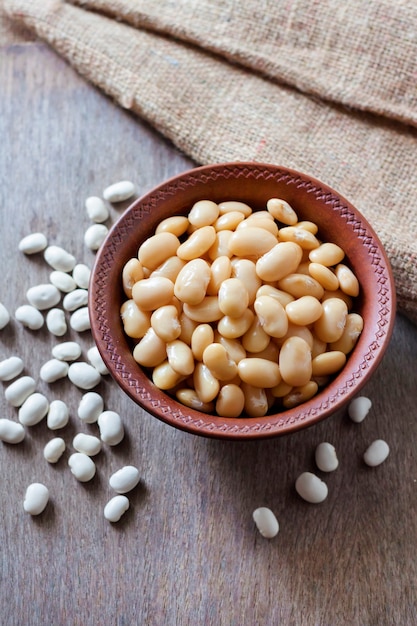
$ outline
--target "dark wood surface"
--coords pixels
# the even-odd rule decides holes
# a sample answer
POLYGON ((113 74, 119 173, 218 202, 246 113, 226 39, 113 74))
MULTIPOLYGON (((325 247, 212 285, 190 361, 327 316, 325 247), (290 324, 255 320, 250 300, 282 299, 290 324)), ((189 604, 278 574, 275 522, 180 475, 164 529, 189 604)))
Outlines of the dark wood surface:
MULTIPOLYGON (((48 385, 39 380, 39 371, 57 340, 44 329, 35 333, 24 329, 14 320, 0 334, 0 360, 15 353, 25 360, 25 373, 35 376, 37 388, 51 399, 65 399, 71 410, 70 425, 55 434, 43 423, 29 429, 24 443, 15 446, 0 444, 0 621, 3 626, 129 625, 320 626, 348 625, 369 626, 410 626, 417 623, 417 418, 417 329, 399 315, 391 345, 378 371, 364 391, 373 401, 372 411, 361 425, 351 423, 344 410, 307 431, 269 441, 233 443, 195 437, 171 428, 144 413, 107 378, 101 387, 107 408, 120 412, 127 432, 124 442, 113 449, 106 447, 97 458, 97 476, 89 483, 79 484, 68 470, 67 461, 75 432, 95 432, 95 427, 82 424, 75 413, 82 393, 67 381, 48 385), (301 502, 294 489, 295 478, 304 470, 314 471, 314 446, 325 440, 335 444, 340 460, 339 470, 325 477, 330 495, 320 506, 301 502), (127 463, 139 467, 143 482, 130 495, 131 507, 119 524, 111 525, 103 518, 103 507, 112 494, 107 480, 111 473, 127 463), (33 519, 22 511, 24 489, 33 481, 45 482, 52 496, 45 513, 33 519), (251 518, 254 508, 268 505, 280 519, 280 534, 270 541, 260 537, 251 518), (385 438, 392 450, 387 462, 372 470, 362 463, 363 450, 376 438, 385 438), (67 451, 56 466, 48 465, 41 454, 45 443, 57 433, 67 441, 67 451)), ((26 288, 48 280, 50 270, 41 258, 25 258, 17 249, 20 238, 32 231, 45 231, 49 240, 70 250, 80 262, 93 263, 94 254, 85 248, 82 234, 90 224, 84 208, 84 199, 120 179, 133 179, 141 193, 193 164, 145 124, 125 112, 88 84, 42 43, 8 44, 0 49, 0 154, 1 278, 0 299, 12 312, 25 301, 26 288)), ((1 416, 16 419, 16 412, 4 400, 5 383, 0 383, 1 416)), ((93 343, 88 331, 78 337, 85 352, 93 343)), ((111 222, 116 219, 124 207, 112 208, 111 222)), ((64 338, 77 338, 74 332, 64 338)))

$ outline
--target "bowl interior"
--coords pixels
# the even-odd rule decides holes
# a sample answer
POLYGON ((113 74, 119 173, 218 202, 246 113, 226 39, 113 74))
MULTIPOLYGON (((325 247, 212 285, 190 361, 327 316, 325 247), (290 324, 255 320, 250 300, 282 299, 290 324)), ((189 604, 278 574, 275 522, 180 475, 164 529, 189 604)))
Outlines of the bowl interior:
POLYGON ((196 434, 223 438, 250 439, 280 435, 311 425, 328 416, 345 404, 366 382, 380 361, 391 337, 395 315, 395 291, 388 259, 373 229, 362 215, 346 200, 329 187, 309 176, 279 166, 253 163, 230 163, 195 168, 167 181, 133 203, 114 225, 97 255, 89 290, 89 305, 93 336, 102 356, 112 375, 123 390, 148 412, 171 425, 196 434), (123 330, 119 308, 126 298, 122 290, 121 277, 124 265, 131 257, 135 257, 141 243, 152 234, 160 221, 174 214, 187 214, 196 200, 209 199, 216 202, 235 200, 246 202, 255 210, 265 209, 266 201, 272 197, 284 198, 295 210, 300 218, 318 223, 320 239, 334 242, 344 249, 349 264, 360 282, 361 293, 354 307, 364 318, 364 329, 343 370, 312 399, 293 409, 260 418, 224 418, 195 411, 186 407, 155 387, 147 375, 133 359, 131 346, 123 330))

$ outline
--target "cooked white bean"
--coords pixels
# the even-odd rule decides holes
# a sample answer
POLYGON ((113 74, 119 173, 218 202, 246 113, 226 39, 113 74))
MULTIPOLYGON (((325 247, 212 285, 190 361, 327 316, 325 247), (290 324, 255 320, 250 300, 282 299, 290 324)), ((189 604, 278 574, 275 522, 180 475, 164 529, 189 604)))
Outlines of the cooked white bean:
POLYGON ((331 472, 337 469, 339 463, 336 452, 335 447, 331 444, 327 442, 322 442, 316 447, 315 454, 315 460, 318 468, 322 471, 327 472, 331 472))
POLYGON ((106 375, 109 374, 109 371, 105 364, 97 347, 93 345, 87 352, 87 357, 92 366, 102 375, 106 375))
POLYGON ((109 211, 106 205, 103 200, 99 197, 95 196, 91 196, 86 198, 85 202, 85 206, 88 217, 93 221, 97 223, 101 223, 106 221, 109 217, 109 211))
POLYGON ((122 180, 111 185, 107 187, 103 190, 103 198, 109 202, 114 203, 124 201, 132 197, 136 192, 136 187, 133 182, 126 180, 122 180))
POLYGON ((47 383, 51 383, 63 378, 68 375, 69 366, 67 362, 57 359, 51 359, 42 365, 40 372, 40 378, 47 383))
POLYGON ((2 441, 11 444, 17 444, 23 441, 25 434, 25 430, 24 426, 20 423, 4 418, 0 418, 0 441, 2 441))
POLYGON ((244 393, 245 401, 244 408, 249 417, 261 417, 265 416, 268 410, 268 398, 266 394, 265 389, 253 386, 243 382, 241 385, 242 390, 244 393))
POLYGON ((244 214, 245 217, 248 217, 252 212, 252 208, 245 203, 238 201, 224 201, 219 204, 220 215, 222 215, 232 211, 239 211, 244 214))
POLYGON ((129 465, 123 467, 117 471, 112 474, 109 479, 109 484, 111 488, 119 494, 123 494, 128 492, 134 489, 139 482, 140 478, 139 470, 133 466, 129 465))
POLYGON ((25 426, 33 426, 37 424, 47 415, 49 407, 49 401, 44 395, 38 392, 35 392, 28 396, 19 409, 18 418, 21 424, 25 426))
POLYGON ((48 312, 46 316, 46 325, 49 331, 55 336, 60 337, 64 335, 67 331, 67 325, 64 310, 57 308, 51 308, 48 312))
MULTIPOLYGON (((179 321, 177 308, 173 305, 166 305, 156 309, 150 317, 150 324, 155 332, 163 341, 168 342, 178 338, 181 333, 181 325, 179 321)), ((127 306, 122 314, 122 317, 126 331, 127 316, 125 314, 127 306)), ((127 301, 133 303, 131 306, 137 306, 131 301, 127 301)), ((142 337, 144 333, 140 333, 142 337)))
POLYGON ((99 384, 101 380, 101 374, 91 365, 84 362, 75 362, 70 365, 68 369, 68 377, 72 383, 81 389, 90 390, 99 384))
POLYGON ((218 294, 218 299, 219 307, 223 314, 233 317, 240 317, 248 306, 249 302, 249 293, 244 283, 239 278, 228 278, 221 283, 218 294))
POLYGON ((279 530, 279 524, 277 519, 275 515, 269 508, 265 507, 258 507, 253 513, 253 519, 261 535, 266 538, 270 539, 274 537, 278 534, 279 530))
POLYGON ((0 303, 0 330, 1 330, 6 327, 10 320, 10 315, 7 309, 4 304, 0 303))
POLYGON ((101 440, 108 445, 113 446, 119 444, 122 440, 124 436, 124 428, 119 414, 114 411, 108 410, 101 413, 98 418, 98 424, 101 440))
POLYGON ((65 361, 73 361, 80 357, 82 351, 80 346, 77 342, 71 341, 56 344, 52 349, 52 355, 57 359, 65 361))
POLYGON ((344 251, 337 245, 331 242, 325 242, 318 247, 310 251, 309 256, 310 261, 316 263, 320 263, 327 267, 334 266, 341 262, 344 257, 344 251))
POLYGON ((31 330, 39 330, 44 324, 44 318, 41 312, 36 308, 31 305, 22 305, 15 310, 15 316, 16 320, 22 323, 23 325, 31 330))
POLYGON ((72 276, 74 280, 79 288, 88 289, 91 274, 91 270, 87 265, 83 264, 76 264, 72 272, 72 276))
POLYGON ((112 498, 106 505, 104 509, 104 516, 108 521, 113 522, 118 522, 124 513, 128 510, 129 506, 129 501, 127 497, 123 495, 117 495, 112 498))
POLYGON ((284 381, 292 386, 297 387, 307 384, 311 378, 312 373, 311 352, 310 347, 306 341, 300 337, 296 336, 292 336, 285 340, 281 348, 279 355, 279 367, 281 375, 284 381))
POLYGON ((78 332, 83 332, 91 329, 91 322, 90 320, 88 306, 80 308, 73 312, 70 318, 70 325, 72 329, 78 332))
POLYGON ((179 402, 190 408, 207 413, 211 413, 214 408, 213 402, 203 402, 200 398, 195 390, 190 388, 176 389, 175 395, 179 402))
POLYGON ((97 436, 90 435, 83 433, 78 433, 73 440, 73 446, 76 451, 86 454, 88 456, 94 456, 98 454, 101 450, 102 444, 101 440, 97 436))
POLYGON ((141 280, 135 283, 132 288, 132 298, 140 309, 144 311, 152 311, 161 306, 171 304, 174 294, 174 283, 168 278, 162 276, 158 276, 141 280))
POLYGON ((174 286, 174 294, 181 302, 185 302, 191 305, 199 304, 204 298, 211 278, 211 272, 209 264, 202 259, 194 259, 187 262, 177 275, 174 286))
POLYGON ((351 401, 348 407, 348 412, 350 419, 356 423, 362 422, 368 414, 372 406, 372 401, 368 398, 364 396, 358 396, 351 401))
POLYGON ((268 388, 275 387, 281 381, 281 377, 278 364, 270 360, 254 357, 240 359, 238 366, 238 372, 241 380, 253 387, 268 388))
POLYGON ((301 247, 297 243, 291 242, 279 242, 268 251, 260 257, 256 263, 256 270, 257 274, 262 280, 270 282, 281 280, 286 276, 295 272, 301 261, 303 252, 301 247))
POLYGON ((289 225, 293 225, 297 223, 298 219, 296 212, 292 208, 289 203, 282 199, 276 198, 272 198, 267 201, 267 209, 276 220, 282 223, 289 225))
POLYGON ((12 406, 16 407, 20 407, 29 396, 35 391, 36 385, 35 381, 32 377, 28 376, 24 376, 19 378, 12 383, 6 388, 5 393, 5 398, 12 406))
POLYGON ((384 440, 378 439, 373 442, 367 449, 364 454, 363 459, 366 464, 371 467, 375 467, 383 463, 387 458, 389 454, 390 450, 388 444, 384 440))
POLYGON ((44 252, 44 259, 53 269, 65 272, 69 272, 72 271, 75 265, 76 261, 74 256, 60 246, 52 245, 46 248, 44 252))
POLYGON ((98 393, 94 392, 88 392, 83 395, 80 401, 78 408, 78 416, 83 422, 88 423, 96 423, 99 416, 103 411, 104 407, 104 400, 98 393))
POLYGON ((268 231, 255 225, 247 228, 244 228, 234 231, 229 241, 229 249, 232 254, 238 257, 253 257, 257 259, 273 248, 277 243, 276 237, 268 231))
POLYGON ((60 400, 54 400, 49 404, 49 409, 47 415, 47 425, 49 429, 53 430, 57 430, 63 428, 68 424, 69 418, 69 411, 68 407, 64 401, 60 400))
POLYGON ((12 356, 0 362, 0 381, 9 381, 16 377, 23 371, 24 367, 23 361, 20 357, 12 356))
POLYGON ((326 498, 328 494, 328 486, 317 476, 310 472, 303 472, 297 479, 295 485, 296 490, 300 497, 310 503, 314 504, 323 502, 326 498))
POLYGON ((79 288, 72 291, 65 296, 63 300, 63 308, 67 311, 71 312, 75 310, 88 304, 88 290, 79 288))
POLYGON ((76 282, 72 276, 65 272, 56 270, 50 273, 50 282, 58 289, 62 292, 68 293, 74 290, 77 286, 76 282))
POLYGON ((103 224, 93 224, 85 231, 84 236, 84 242, 87 247, 92 251, 96 251, 100 248, 106 237, 109 229, 103 224))
POLYGON ((155 332, 151 326, 136 345, 133 351, 133 358, 141 365, 148 367, 155 367, 165 360, 166 356, 166 344, 155 332))
POLYGON ((33 286, 27 290, 26 295, 29 304, 41 311, 52 307, 59 303, 61 296, 60 291, 53 284, 47 283, 33 286))
POLYGON ((183 243, 181 243, 176 252, 180 259, 188 261, 202 257, 214 244, 217 238, 229 231, 222 231, 217 234, 213 226, 208 225, 198 229, 191 234, 183 243))
POLYGON ((201 200, 194 203, 188 215, 188 219, 191 225, 198 228, 209 225, 213 224, 219 216, 219 206, 214 202, 210 200, 201 200))
POLYGON ((52 439, 44 446, 43 455, 45 459, 50 463, 57 463, 66 449, 66 445, 64 439, 57 437, 52 439))
POLYGON ((83 482, 87 482, 92 479, 95 475, 96 471, 96 467, 94 461, 87 455, 83 453, 77 452, 69 456, 68 463, 72 473, 78 481, 83 482))
POLYGON ((359 295, 360 288, 358 279, 357 278, 350 268, 343 264, 338 264, 335 269, 335 274, 339 282, 340 289, 349 296, 355 297, 359 295))
POLYGON ((218 379, 214 377, 209 368, 203 363, 200 362, 196 364, 193 375, 193 385, 202 403, 209 403, 219 394, 220 384, 218 379))
POLYGON ((28 255, 34 254, 44 250, 47 246, 47 238, 43 233, 37 232, 36 233, 32 233, 22 238, 19 243, 18 248, 20 251, 28 255))
POLYGON ((31 515, 35 516, 41 514, 45 509, 48 503, 49 499, 49 490, 44 484, 40 483, 31 483, 26 490, 23 505, 24 510, 31 515))
POLYGON ((217 414, 224 417, 239 417, 243 410, 245 403, 245 398, 244 393, 238 384, 230 383, 221 387, 217 397, 215 406, 217 414))

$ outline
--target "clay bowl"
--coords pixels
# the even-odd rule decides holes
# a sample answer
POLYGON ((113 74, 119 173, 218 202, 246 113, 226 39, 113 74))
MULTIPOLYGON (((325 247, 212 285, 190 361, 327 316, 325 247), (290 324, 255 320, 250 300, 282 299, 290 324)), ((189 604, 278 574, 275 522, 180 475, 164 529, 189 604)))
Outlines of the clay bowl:
POLYGON ((89 306, 93 336, 110 373, 123 391, 149 414, 176 428, 207 437, 238 440, 268 438, 286 434, 311 426, 335 413, 356 395, 375 372, 389 343, 395 316, 395 288, 389 263, 383 248, 373 229, 360 212, 335 191, 312 177, 283 167, 268 164, 237 162, 198 167, 181 174, 163 183, 132 204, 111 229, 96 258, 89 290, 89 306), (288 201, 301 219, 314 221, 318 225, 321 239, 339 244, 344 250, 349 264, 359 280, 361 293, 355 304, 355 309, 364 318, 364 330, 341 372, 312 399, 294 408, 260 418, 249 417, 229 418, 191 410, 154 386, 147 373, 133 360, 131 343, 124 333, 119 312, 124 296, 121 284, 122 269, 127 261, 136 255, 140 244, 153 233, 159 221, 175 214, 187 214, 196 200, 209 199, 214 201, 237 200, 245 202, 255 210, 264 209, 267 199, 277 196, 288 201))

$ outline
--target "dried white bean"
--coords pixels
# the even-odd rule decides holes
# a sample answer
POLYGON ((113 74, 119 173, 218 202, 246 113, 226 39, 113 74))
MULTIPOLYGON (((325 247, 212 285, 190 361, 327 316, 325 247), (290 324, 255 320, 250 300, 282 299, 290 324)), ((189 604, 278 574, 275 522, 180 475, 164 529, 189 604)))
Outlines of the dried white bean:
POLYGON ((103 200, 99 197, 95 196, 89 196, 85 201, 85 206, 88 217, 93 221, 97 223, 101 223, 106 221, 109 217, 109 211, 103 200))
POLYGON ((65 272, 69 272, 72 271, 75 265, 76 261, 74 256, 60 246, 52 245, 46 248, 44 252, 44 259, 53 269, 65 272))
POLYGON ((108 228, 103 224, 93 224, 85 231, 84 236, 84 243, 90 250, 94 251, 98 250, 104 241, 108 233, 108 228))
POLYGON ((82 397, 78 407, 78 416, 83 422, 88 423, 93 423, 97 422, 99 415, 103 412, 104 406, 104 402, 102 397, 98 393, 94 392, 88 392, 82 396, 82 397))
POLYGON ((64 335, 67 331, 67 325, 64 310, 57 308, 53 308, 48 311, 46 318, 46 325, 49 331, 54 335, 59 337, 64 335))
POLYGON ((50 273, 50 282, 58 289, 62 292, 68 293, 74 290, 77 286, 76 282, 72 276, 65 272, 56 270, 50 273))
POLYGON ((33 286, 27 290, 26 295, 29 304, 41 311, 52 307, 59 303, 61 296, 60 291, 53 284, 47 283, 33 286))
POLYGON ((0 330, 6 327, 10 320, 10 315, 4 304, 0 303, 0 330))
POLYGON ((97 347, 93 345, 87 352, 87 357, 92 366, 102 375, 106 375, 110 373, 106 366, 97 347))
POLYGON ((15 317, 17 321, 21 322, 23 325, 31 330, 39 330, 44 324, 44 318, 41 312, 36 308, 30 305, 22 305, 16 309, 15 313, 15 317))
POLYGON ((57 437, 50 440, 45 446, 43 452, 44 458, 50 463, 57 463, 61 457, 65 450, 66 446, 65 442, 61 437, 57 437))
POLYGON ((124 428, 119 414, 114 411, 108 410, 101 413, 98 418, 98 425, 100 432, 100 437, 103 442, 111 446, 119 444, 122 440, 124 436, 124 428))
POLYGON ((38 392, 35 392, 28 396, 19 409, 18 418, 21 424, 25 426, 33 426, 37 424, 47 415, 49 407, 49 401, 44 395, 38 392))
POLYGON ((56 359, 51 359, 43 364, 40 370, 40 378, 47 383, 51 383, 56 381, 67 376, 69 367, 67 362, 56 359))
POLYGON ((82 482, 86 482, 92 479, 95 475, 96 471, 96 467, 94 461, 87 455, 83 453, 77 452, 71 455, 68 460, 68 464, 70 468, 72 473, 78 481, 82 482))
POLYGON ((47 416, 47 425, 49 429, 53 430, 57 430, 63 428, 68 424, 69 418, 69 411, 68 407, 64 401, 60 400, 53 400, 50 404, 47 416))
POLYGON ((303 472, 297 479, 295 485, 296 490, 300 497, 310 503, 314 503, 314 504, 323 502, 326 498, 328 494, 328 487, 319 477, 312 473, 308 472, 303 472))
POLYGON ((32 377, 28 376, 24 376, 19 378, 9 385, 5 391, 5 398, 12 406, 16 407, 20 407, 29 396, 35 391, 36 385, 35 381, 32 377))
POLYGON ((9 381, 16 377, 23 371, 24 367, 23 361, 20 357, 12 356, 0 362, 0 381, 9 381))
POLYGON ((348 412, 350 419, 356 423, 359 423, 363 421, 369 412, 372 406, 372 401, 368 398, 364 396, 358 396, 351 401, 348 407, 348 412))
POLYGON ((25 254, 30 255, 37 253, 44 250, 47 246, 47 238, 43 233, 37 232, 36 233, 32 233, 26 236, 21 239, 18 245, 18 249, 25 254))
POLYGON ((322 471, 327 472, 331 472, 337 469, 339 463, 336 452, 335 447, 331 444, 327 442, 322 442, 316 447, 315 454, 315 460, 318 468, 322 471))
POLYGON ((91 270, 87 265, 83 264, 77 264, 74 268, 72 272, 72 276, 74 279, 78 287, 85 289, 88 289, 91 274, 91 270))
POLYGON ((258 529, 262 536, 269 539, 274 537, 278 534, 279 530, 279 524, 277 519, 275 515, 269 508, 265 507, 258 507, 253 513, 253 518, 256 525, 258 529))
POLYGON ((11 444, 17 444, 23 441, 25 435, 25 431, 24 426, 20 423, 4 418, 0 418, 0 441, 2 441, 11 444))
POLYGON ((390 450, 388 444, 384 440, 378 439, 373 442, 366 450, 363 457, 364 461, 368 466, 373 467, 377 466, 384 462, 387 458, 389 454, 390 450))
POLYGON ((75 362, 70 365, 68 371, 68 377, 74 385, 82 389, 90 390, 99 384, 101 380, 101 375, 94 367, 84 362, 75 362))
POLYGON ((88 308, 87 306, 75 310, 72 314, 70 318, 70 325, 72 329, 78 332, 83 332, 87 330, 91 329, 91 325, 88 308))
POLYGON ((136 190, 135 185, 131 182, 127 180, 124 180, 113 184, 105 188, 103 192, 103 198, 109 202, 114 203, 120 202, 126 200, 130 198, 135 194, 136 190))
POLYGON ((78 288, 71 292, 66 295, 63 300, 63 308, 68 311, 74 311, 79 308, 88 304, 88 292, 86 289, 82 289, 78 288))
POLYGON ((47 487, 41 483, 32 483, 27 489, 25 494, 23 506, 24 510, 31 515, 38 515, 43 512, 47 505, 49 500, 49 491, 47 487))
POLYGON ((123 494, 128 492, 134 489, 139 482, 140 476, 138 469, 133 466, 129 465, 123 467, 111 475, 109 479, 109 484, 111 488, 119 494, 123 494))
POLYGON ((101 440, 97 437, 83 433, 78 433, 73 440, 73 445, 74 449, 89 456, 94 456, 98 454, 101 450, 102 444, 101 440))
POLYGON ((127 497, 122 495, 118 495, 113 497, 106 505, 104 509, 104 516, 108 521, 113 522, 118 522, 124 513, 128 510, 129 506, 129 501, 127 497))
POLYGON ((70 341, 66 342, 63 342, 56 345, 52 348, 52 355, 57 359, 65 361, 73 361, 80 357, 82 350, 80 345, 77 342, 70 341))

